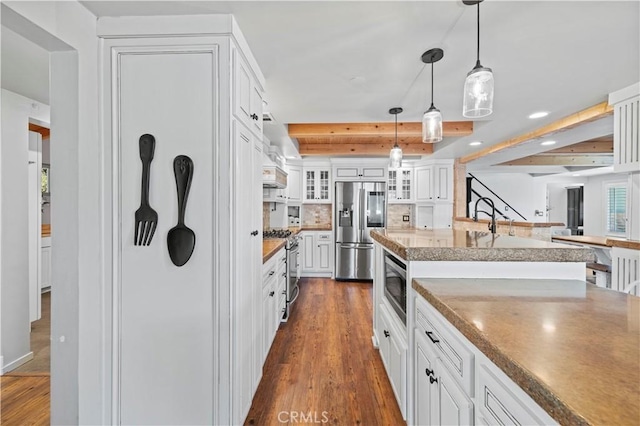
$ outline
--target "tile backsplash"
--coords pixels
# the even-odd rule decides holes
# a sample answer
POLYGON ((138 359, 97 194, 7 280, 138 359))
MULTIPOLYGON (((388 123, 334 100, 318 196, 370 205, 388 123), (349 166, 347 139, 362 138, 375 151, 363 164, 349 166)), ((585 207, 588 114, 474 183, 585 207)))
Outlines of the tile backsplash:
POLYGON ((302 219, 302 226, 321 225, 326 225, 331 226, 332 222, 332 204, 304 204, 302 208, 303 212, 302 219))
POLYGON ((414 225, 414 206, 410 204, 388 204, 387 211, 387 228, 412 228, 414 225), (403 216, 409 216, 409 221, 407 222, 403 221, 403 216))

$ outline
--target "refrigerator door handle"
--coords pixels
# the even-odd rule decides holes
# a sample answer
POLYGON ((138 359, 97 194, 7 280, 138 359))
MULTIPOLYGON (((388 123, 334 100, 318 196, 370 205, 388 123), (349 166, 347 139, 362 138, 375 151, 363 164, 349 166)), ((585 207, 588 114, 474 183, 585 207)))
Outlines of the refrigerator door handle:
POLYGON ((373 245, 364 245, 356 243, 348 244, 350 243, 343 243, 340 245, 340 249, 348 249, 369 250, 373 250, 373 245))
MULTIPOLYGON (((365 191, 364 187, 359 189, 360 193, 359 195, 360 197, 361 210, 360 213, 360 228, 363 233, 366 226, 365 225, 365 214, 367 206, 366 207, 365 200, 365 191)), ((364 240, 361 235, 360 241, 364 240)))

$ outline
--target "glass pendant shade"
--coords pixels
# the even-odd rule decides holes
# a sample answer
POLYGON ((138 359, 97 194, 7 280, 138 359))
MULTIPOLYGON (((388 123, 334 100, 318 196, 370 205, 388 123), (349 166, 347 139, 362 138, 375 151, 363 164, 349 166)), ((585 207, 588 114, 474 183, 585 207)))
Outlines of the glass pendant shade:
POLYGON ((432 106, 423 114, 422 125, 422 139, 423 143, 433 143, 440 142, 443 137, 443 133, 442 116, 439 110, 432 106))
POLYGON ((487 116, 491 114, 493 109, 494 81, 492 70, 481 66, 477 66, 468 73, 465 81, 463 107, 463 116, 469 118, 479 118, 487 116))
POLYGON ((393 169, 400 168, 402 167, 402 159, 403 155, 402 150, 398 145, 396 145, 391 149, 390 154, 390 158, 389 167, 393 169))

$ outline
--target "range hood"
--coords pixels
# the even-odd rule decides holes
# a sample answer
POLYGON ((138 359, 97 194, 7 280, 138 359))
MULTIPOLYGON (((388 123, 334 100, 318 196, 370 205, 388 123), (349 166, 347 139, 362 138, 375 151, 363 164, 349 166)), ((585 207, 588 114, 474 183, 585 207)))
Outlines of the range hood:
POLYGON ((270 188, 286 188, 287 184, 287 173, 279 166, 269 158, 270 157, 265 156, 263 162, 263 187, 270 188))

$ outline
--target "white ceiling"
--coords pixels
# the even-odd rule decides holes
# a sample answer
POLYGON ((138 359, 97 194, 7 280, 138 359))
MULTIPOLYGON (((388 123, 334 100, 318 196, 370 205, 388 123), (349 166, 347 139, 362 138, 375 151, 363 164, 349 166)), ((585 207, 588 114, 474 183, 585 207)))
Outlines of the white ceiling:
MULTIPOLYGON (((429 103, 430 69, 420 61, 421 54, 431 47, 444 48, 444 58, 435 65, 435 103, 446 121, 462 120, 462 88, 466 74, 475 64, 476 8, 453 1, 284 1, 280 2, 266 1, 87 1, 82 3, 97 16, 233 13, 266 79, 266 102, 278 124, 314 122, 360 122, 393 121, 388 108, 399 106, 404 108, 399 121, 418 121, 429 103)), ((459 157, 529 131, 607 99, 609 93, 637 82, 640 78, 640 1, 510 1, 488 0, 481 3, 481 62, 494 70, 495 82, 494 114, 476 124, 473 136, 450 138, 436 145, 433 156, 438 159, 459 157), (549 117, 533 121, 526 117, 539 109, 549 111, 549 117), (483 140, 482 147, 469 147, 468 141, 483 140)), ((278 144, 287 134, 280 129, 280 134, 270 131, 278 144)))

